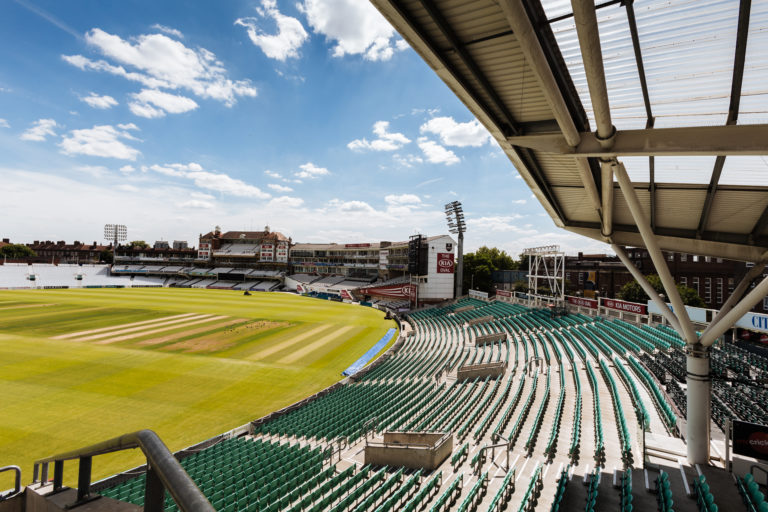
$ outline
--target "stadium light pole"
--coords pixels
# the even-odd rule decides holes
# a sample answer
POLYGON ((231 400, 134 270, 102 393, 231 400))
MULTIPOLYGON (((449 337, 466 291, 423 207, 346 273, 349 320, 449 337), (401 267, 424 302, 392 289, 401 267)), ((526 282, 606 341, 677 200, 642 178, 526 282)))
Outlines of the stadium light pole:
POLYGON ((119 241, 123 241, 127 240, 127 229, 126 225, 118 224, 105 224, 104 229, 104 239, 108 240, 113 242, 113 254, 116 253, 117 246, 119 241))
POLYGON ((458 235, 458 250, 455 281, 455 299, 462 295, 463 279, 463 247, 464 233, 466 230, 466 224, 462 204, 458 201, 454 201, 445 205, 445 212, 450 233, 458 235))

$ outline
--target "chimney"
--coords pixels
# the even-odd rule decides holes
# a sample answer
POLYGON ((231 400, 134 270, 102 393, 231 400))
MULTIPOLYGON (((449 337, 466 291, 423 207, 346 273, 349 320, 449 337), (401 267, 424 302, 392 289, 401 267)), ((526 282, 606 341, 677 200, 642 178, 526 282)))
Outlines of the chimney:
POLYGON ((1 240, 5 243, 10 243, 10 239, 8 238, 4 238, 1 240))

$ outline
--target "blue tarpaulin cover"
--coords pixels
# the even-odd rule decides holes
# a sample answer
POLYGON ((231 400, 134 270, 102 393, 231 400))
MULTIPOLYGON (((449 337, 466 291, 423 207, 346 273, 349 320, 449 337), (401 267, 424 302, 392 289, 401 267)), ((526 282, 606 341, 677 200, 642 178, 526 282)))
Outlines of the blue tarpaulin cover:
POLYGON ((396 332, 396 328, 390 328, 384 336, 362 356, 349 367, 341 373, 342 375, 349 376, 354 374, 361 370, 392 338, 396 332))

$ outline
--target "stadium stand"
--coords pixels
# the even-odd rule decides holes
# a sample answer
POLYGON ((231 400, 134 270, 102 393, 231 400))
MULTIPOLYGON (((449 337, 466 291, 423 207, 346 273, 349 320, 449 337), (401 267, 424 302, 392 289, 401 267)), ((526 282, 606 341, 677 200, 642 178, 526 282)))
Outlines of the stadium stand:
MULTIPOLYGON (((664 438, 676 438, 677 410, 663 384, 676 379, 678 344, 666 329, 646 329, 624 322, 573 314, 561 316, 515 304, 464 298, 448 305, 411 312, 406 319, 412 331, 398 340, 394 349, 348 379, 307 400, 253 422, 236 436, 203 448, 182 451, 182 465, 217 510, 339 510, 606 510, 609 502, 627 512, 650 499, 659 510, 716 510, 718 496, 709 488, 712 475, 689 477, 690 498, 682 491, 685 472, 674 466, 649 476, 655 494, 649 495, 643 486, 632 486, 633 469, 643 458, 636 433, 641 429, 664 438), (457 445, 433 473, 415 468, 367 465, 361 457, 367 443, 390 431, 452 432, 457 445), (502 375, 459 378, 459 370, 498 363, 506 365, 502 375), (579 467, 587 485, 568 485, 572 474, 579 467)), ((714 392, 722 400, 724 417, 753 417, 763 412, 764 390, 744 386, 714 392)), ((97 484, 100 494, 142 506, 144 497, 145 476, 134 471, 97 484)), ((759 373, 768 361, 755 354, 731 347, 719 349, 716 358, 729 368, 759 373)), ((734 496, 740 491, 746 510, 762 510, 754 487, 747 476, 731 489, 734 496)), ((166 511, 178 510, 169 496, 163 505, 166 511)))

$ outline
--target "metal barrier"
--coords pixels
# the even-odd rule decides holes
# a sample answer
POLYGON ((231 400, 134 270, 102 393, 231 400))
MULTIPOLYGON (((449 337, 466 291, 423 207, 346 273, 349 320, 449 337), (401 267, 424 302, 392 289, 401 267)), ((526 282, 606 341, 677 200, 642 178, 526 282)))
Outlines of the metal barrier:
POLYGON ((0 501, 13 496, 21 492, 21 470, 19 466, 11 465, 10 466, 0 467, 0 473, 8 471, 14 471, 15 473, 14 487, 13 491, 5 493, 0 493, 0 501))
POLYGON ((54 462, 53 491, 60 491, 63 486, 64 461, 79 459, 79 467, 77 499, 70 507, 95 499, 90 493, 92 457, 98 455, 129 449, 140 448, 147 459, 147 467, 144 511, 149 512, 163 512, 166 489, 183 512, 216 512, 213 507, 159 437, 152 430, 141 430, 83 448, 38 460, 34 464, 33 483, 44 483, 48 481, 49 463, 54 462))

